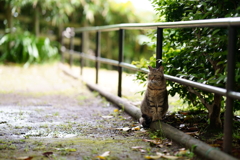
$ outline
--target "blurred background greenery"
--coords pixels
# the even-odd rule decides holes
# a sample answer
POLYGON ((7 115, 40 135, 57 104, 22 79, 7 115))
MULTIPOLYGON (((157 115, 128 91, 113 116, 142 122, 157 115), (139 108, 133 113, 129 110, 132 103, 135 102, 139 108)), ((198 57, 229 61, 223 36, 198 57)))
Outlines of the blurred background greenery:
MULTIPOLYGON (((26 0, 0 0, 0 62, 3 63, 15 62, 25 64, 25 66, 34 63, 42 63, 51 60, 58 59, 59 56, 58 52, 62 36, 62 32, 67 27, 78 27, 97 26, 124 23, 152 22, 154 18, 154 15, 152 11, 142 10, 138 10, 130 1, 108 0, 26 0)), ((146 31, 127 31, 125 42, 125 61, 130 62, 138 59, 142 57, 150 58, 152 51, 148 50, 148 45, 143 43, 144 39, 147 39, 146 31)), ((103 32, 101 42, 103 44, 101 50, 101 56, 114 59, 118 59, 118 42, 112 40, 118 38, 118 32, 103 32)), ((95 33, 85 33, 84 53, 91 53, 95 52, 89 48, 95 48, 95 33)), ((74 39, 74 49, 79 51, 81 42, 78 34, 74 39)), ((65 39, 64 43, 67 48, 69 45, 69 40, 65 39)))

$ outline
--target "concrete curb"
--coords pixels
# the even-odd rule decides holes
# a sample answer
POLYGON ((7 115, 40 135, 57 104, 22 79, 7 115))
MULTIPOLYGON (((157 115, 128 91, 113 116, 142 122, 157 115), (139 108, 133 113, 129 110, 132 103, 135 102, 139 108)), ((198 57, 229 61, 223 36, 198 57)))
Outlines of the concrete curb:
MULTIPOLYGON (((158 121, 160 122, 155 122, 151 124, 151 129, 156 130, 161 130, 164 135, 168 138, 171 139, 176 142, 183 145, 187 148, 193 149, 193 152, 205 159, 218 160, 237 160, 236 158, 221 151, 217 148, 212 147, 207 144, 188 135, 169 125, 165 123, 158 121)), ((119 98, 119 97, 106 92, 101 89, 97 85, 93 84, 85 83, 89 89, 90 87, 90 89, 98 92, 107 99, 117 105, 125 111, 131 116, 136 119, 138 119, 141 117, 141 113, 140 109, 132 105, 121 98, 119 98)), ((60 68, 67 74, 71 76, 76 79, 80 79, 81 78, 77 76, 72 74, 69 70, 65 70, 67 69, 62 67, 60 68)))

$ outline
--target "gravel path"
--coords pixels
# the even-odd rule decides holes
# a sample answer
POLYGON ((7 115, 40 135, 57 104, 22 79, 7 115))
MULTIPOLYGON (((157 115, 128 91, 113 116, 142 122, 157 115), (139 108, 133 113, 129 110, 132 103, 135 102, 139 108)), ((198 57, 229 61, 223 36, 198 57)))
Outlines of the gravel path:
POLYGON ((143 159, 147 155, 156 155, 156 152, 168 153, 172 155, 181 148, 175 144, 170 143, 166 139, 161 142, 161 147, 156 147, 155 143, 144 142, 148 139, 156 137, 153 133, 139 130, 139 124, 129 116, 101 97, 97 93, 89 91, 81 82, 66 75, 59 69, 58 64, 32 66, 26 69, 14 65, 6 66, 0 65, 0 159, 95 159, 104 159, 105 154, 110 159, 143 159))

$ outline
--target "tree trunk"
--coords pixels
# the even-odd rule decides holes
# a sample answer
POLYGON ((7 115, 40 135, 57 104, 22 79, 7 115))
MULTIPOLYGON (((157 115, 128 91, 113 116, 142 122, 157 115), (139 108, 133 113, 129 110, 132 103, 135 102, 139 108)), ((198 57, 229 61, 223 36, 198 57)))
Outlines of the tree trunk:
POLYGON ((63 40, 64 36, 63 38, 62 33, 64 29, 64 24, 59 24, 57 28, 57 41, 61 44, 63 45, 62 42, 63 44, 63 40))
POLYGON ((205 99, 199 92, 195 90, 191 87, 187 87, 188 91, 196 95, 200 100, 203 105, 208 109, 208 113, 210 121, 210 125, 209 128, 212 129, 221 129, 222 127, 222 123, 220 117, 221 106, 221 102, 222 96, 215 94, 214 95, 214 99, 213 104, 209 104, 205 99))
MULTIPOLYGON (((10 3, 8 3, 6 8, 6 12, 7 26, 6 27, 8 31, 9 29, 9 34, 12 34, 13 30, 12 31, 13 25, 12 21, 13 21, 12 11, 12 7, 11 7, 10 3)), ((7 42, 7 52, 10 53, 11 47, 11 43, 9 42, 7 42)))
POLYGON ((39 36, 39 31, 40 33, 39 28, 39 9, 38 5, 37 5, 34 10, 34 32, 36 36, 39 36))
POLYGON ((7 4, 6 11, 7 24, 7 28, 8 28, 11 34, 12 30, 12 26, 13 28, 12 19, 13 21, 12 12, 12 8, 10 4, 7 4))
POLYGON ((222 97, 220 95, 214 94, 214 101, 212 106, 210 110, 209 111, 210 126, 208 126, 212 129, 221 129, 222 127, 222 123, 220 118, 221 104, 221 99, 222 97))

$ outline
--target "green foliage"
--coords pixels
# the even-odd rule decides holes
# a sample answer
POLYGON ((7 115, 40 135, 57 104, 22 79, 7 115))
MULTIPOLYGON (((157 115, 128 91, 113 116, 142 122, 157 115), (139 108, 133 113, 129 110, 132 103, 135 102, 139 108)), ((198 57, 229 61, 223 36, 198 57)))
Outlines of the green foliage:
POLYGON ((0 40, 1 49, 2 53, 0 51, 1 59, 0 57, 0 62, 14 62, 23 64, 26 66, 33 63, 40 63, 56 59, 58 56, 58 50, 56 44, 51 43, 49 39, 47 38, 38 38, 32 34, 26 31, 25 32, 17 31, 14 33, 9 33, 3 36, 0 40))
MULTIPOLYGON (((48 35, 52 40, 53 35, 57 35, 56 39, 59 43, 61 39, 61 31, 65 27, 77 27, 98 26, 122 23, 139 23, 143 18, 137 16, 138 14, 131 2, 127 2, 121 3, 110 0, 60 0, 56 1, 56 0, 4 0, 0 1, 0 5, 2 5, 3 10, 0 11, 2 14, 6 14, 9 10, 13 14, 4 20, 5 29, 10 28, 9 24, 15 27, 19 27, 23 30, 27 30, 41 36, 48 35)), ((144 35, 144 30, 128 30, 125 34, 125 45, 124 50, 125 54, 124 59, 125 62, 130 62, 133 60, 137 60, 138 57, 149 57, 147 45, 142 45, 138 36, 141 34, 144 35)), ((101 56, 105 58, 118 59, 118 42, 112 39, 118 39, 118 32, 101 32, 101 56)), ((86 53, 91 49, 95 49, 95 33, 89 33, 85 37, 86 44, 83 48, 86 53)), ((65 45, 69 47, 68 41, 64 40, 65 45)), ((109 65, 102 64, 102 67, 109 67, 109 65)), ((76 42, 74 48, 78 48, 76 42)), ((75 38, 79 38, 77 34, 75 38)), ((89 62, 89 64, 93 62, 89 62)))
MULTIPOLYGON (((155 56, 154 54, 152 58, 151 56, 149 61, 143 58, 139 61, 132 61, 132 64, 139 68, 148 68, 148 66, 152 66, 155 67, 156 63, 155 64, 156 60, 155 56)), ((147 85, 146 84, 147 74, 144 73, 140 71, 139 70, 136 74, 136 81, 137 81, 141 84, 147 85)))
MULTIPOLYGON (((223 88, 225 88, 226 82, 226 72, 228 33, 227 28, 214 28, 209 27, 205 28, 191 28, 169 29, 164 29, 163 56, 163 63, 165 70, 165 74, 167 74, 194 81, 198 82, 223 88)), ((159 21, 169 21, 167 22, 192 20, 216 18, 231 17, 235 17, 240 16, 240 1, 236 0, 221 3, 217 0, 206 1, 164 0, 152 0, 152 4, 153 4, 159 17, 159 21)), ((173 96, 178 93, 180 97, 191 106, 202 108, 204 106, 208 109, 214 102, 214 94, 196 89, 191 88, 169 81, 168 84, 171 88, 168 93, 173 96)), ((236 81, 235 90, 240 92, 240 62, 237 62, 235 73, 236 73, 236 81)), ((236 101, 234 109, 239 110, 240 108, 239 101, 236 101)), ((139 63, 143 65, 137 65, 144 67, 145 62, 142 60, 138 62, 134 62, 135 64, 139 63)), ((240 51, 238 48, 236 60, 240 60, 240 51)), ((222 98, 221 106, 225 106, 225 100, 222 98)), ((155 42, 155 32, 151 36, 155 42)), ((238 37, 237 46, 240 46, 240 42, 238 37)), ((156 62, 153 59, 149 61, 156 62)))
POLYGON ((16 0, 4 0, 7 5, 9 5, 11 6, 13 11, 19 14, 21 12, 25 12, 32 16, 33 11, 32 9, 36 10, 37 8, 41 8, 42 12, 42 16, 47 20, 45 21, 51 21, 52 25, 57 26, 55 25, 60 25, 60 24, 69 22, 69 18, 68 16, 74 12, 77 6, 79 6, 85 0, 70 0, 72 1, 66 0, 57 0, 59 1, 53 0, 20 0, 22 1, 16 0))

